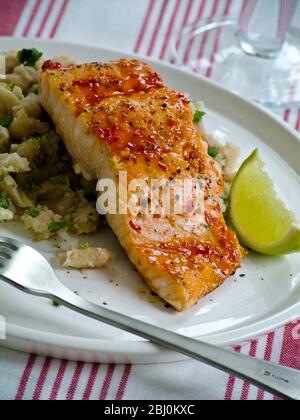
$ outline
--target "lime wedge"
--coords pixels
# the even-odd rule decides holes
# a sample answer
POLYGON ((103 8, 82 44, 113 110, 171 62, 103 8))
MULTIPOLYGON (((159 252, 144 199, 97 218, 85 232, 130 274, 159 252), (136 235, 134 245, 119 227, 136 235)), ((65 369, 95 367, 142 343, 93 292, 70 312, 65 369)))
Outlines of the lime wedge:
POLYGON ((264 163, 260 158, 257 148, 246 160, 242 165, 237 174, 232 184, 230 193, 228 211, 229 221, 236 232, 241 242, 249 248, 260 253, 268 255, 281 255, 293 253, 300 251, 300 230, 296 223, 295 215, 285 207, 283 202, 277 197, 274 188, 273 183, 264 170, 264 163))

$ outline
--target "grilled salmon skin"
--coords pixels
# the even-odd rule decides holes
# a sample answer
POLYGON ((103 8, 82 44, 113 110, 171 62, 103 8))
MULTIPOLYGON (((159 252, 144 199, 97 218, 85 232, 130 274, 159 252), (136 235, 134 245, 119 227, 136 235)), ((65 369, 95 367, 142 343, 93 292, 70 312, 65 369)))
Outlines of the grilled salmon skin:
MULTIPOLYGON (((63 66, 52 61, 44 64, 39 87, 42 104, 52 119, 75 163, 80 165, 83 172, 95 180, 113 179, 119 193, 119 172, 127 172, 128 182, 135 179, 156 179, 171 182, 196 178, 202 186, 204 193, 202 211, 185 208, 182 214, 170 214, 158 211, 106 215, 108 222, 130 259, 151 289, 178 311, 182 311, 196 303, 199 299, 215 289, 240 266, 244 253, 238 242, 236 235, 226 226, 221 209, 221 201, 224 185, 220 168, 208 154, 206 145, 193 123, 193 113, 189 102, 184 95, 168 88, 157 73, 149 66, 136 60, 121 60, 117 62, 63 66)), ((134 192, 129 192, 129 201, 134 192)))

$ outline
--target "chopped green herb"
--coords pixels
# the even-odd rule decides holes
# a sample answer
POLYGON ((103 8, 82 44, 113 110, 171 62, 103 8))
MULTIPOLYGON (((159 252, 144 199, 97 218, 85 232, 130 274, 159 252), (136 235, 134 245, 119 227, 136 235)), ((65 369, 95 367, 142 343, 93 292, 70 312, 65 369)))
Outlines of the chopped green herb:
POLYGON ((35 209, 29 209, 25 211, 25 214, 33 218, 35 218, 39 216, 40 212, 39 210, 35 209))
POLYGON ((0 125, 7 128, 10 126, 13 120, 13 116, 6 116, 8 117, 3 117, 5 118, 1 121, 0 125))
POLYGON ((10 91, 12 91, 15 85, 11 82, 5 82, 6 88, 10 91))
POLYGON ((32 136, 32 138, 35 142, 37 147, 40 149, 41 149, 48 143, 48 139, 44 136, 35 135, 37 136, 32 136))
POLYGON ((195 110, 193 121, 195 123, 199 123, 206 114, 205 112, 197 110, 196 112, 195 110))
POLYGON ((208 147, 208 153, 212 158, 216 158, 217 157, 219 153, 219 149, 216 147, 208 147))
POLYGON ((54 234, 63 229, 67 229, 71 227, 71 223, 69 222, 62 221, 58 222, 51 222, 48 226, 49 231, 54 234))
POLYGON ((71 214, 75 212, 77 210, 78 206, 76 205, 75 205, 70 208, 66 210, 65 214, 68 215, 66 214, 71 214))
POLYGON ((53 300, 52 303, 53 306, 56 307, 61 307, 62 305, 58 302, 55 300, 53 300))
POLYGON ((89 249, 89 243, 88 242, 84 242, 80 244, 79 247, 80 249, 85 250, 89 249))
POLYGON ((29 88, 28 92, 31 93, 37 93, 38 86, 36 85, 38 84, 34 84, 29 88))
POLYGON ((37 49, 33 48, 31 49, 23 49, 19 51, 18 50, 17 57, 20 63, 26 65, 24 66, 29 66, 33 67, 42 56, 44 54, 40 52, 37 49))
POLYGON ((9 207, 9 202, 7 198, 2 194, 0 192, 0 207, 6 209, 10 208, 9 207))

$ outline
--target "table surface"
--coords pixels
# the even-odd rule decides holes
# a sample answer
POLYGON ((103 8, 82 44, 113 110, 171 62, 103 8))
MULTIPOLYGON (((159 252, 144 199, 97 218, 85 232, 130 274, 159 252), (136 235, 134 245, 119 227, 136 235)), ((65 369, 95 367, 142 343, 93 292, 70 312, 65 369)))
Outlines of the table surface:
MULTIPOLYGON (((28 355, 0 348, 0 399, 50 400, 86 400, 90 399, 113 400, 129 399, 138 400, 162 399, 179 400, 223 400, 269 400, 275 397, 242 381, 194 361, 156 365, 113 365, 78 363, 28 355)), ((170 61, 169 47, 174 36, 185 25, 203 17, 231 14, 238 14, 245 4, 243 0, 75 0, 0 0, 0 36, 13 36, 47 38, 138 52, 163 60, 170 61)), ((300 370, 300 322, 295 322, 234 350, 292 367, 300 370)), ((280 113, 283 119, 299 131, 300 127, 300 110, 287 110, 280 113)), ((206 41, 204 54, 209 58, 215 41, 209 37, 206 41)))

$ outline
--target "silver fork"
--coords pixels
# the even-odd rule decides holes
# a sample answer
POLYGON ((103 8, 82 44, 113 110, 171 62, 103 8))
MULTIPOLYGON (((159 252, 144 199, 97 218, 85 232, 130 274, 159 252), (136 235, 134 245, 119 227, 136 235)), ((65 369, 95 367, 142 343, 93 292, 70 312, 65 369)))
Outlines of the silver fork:
POLYGON ((9 284, 27 293, 54 300, 70 309, 92 318, 150 340, 153 342, 178 352, 236 376, 281 397, 292 400, 300 400, 300 372, 292 369, 287 368, 240 354, 180 335, 158 327, 96 305, 79 297, 62 285, 49 264, 41 254, 32 248, 17 241, 6 237, 0 237, 0 278, 9 284))

